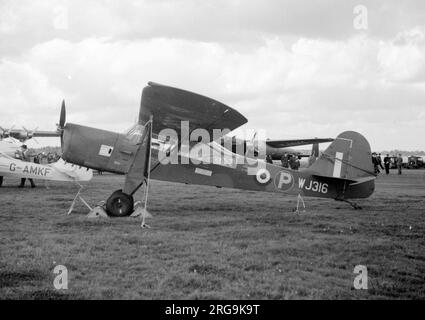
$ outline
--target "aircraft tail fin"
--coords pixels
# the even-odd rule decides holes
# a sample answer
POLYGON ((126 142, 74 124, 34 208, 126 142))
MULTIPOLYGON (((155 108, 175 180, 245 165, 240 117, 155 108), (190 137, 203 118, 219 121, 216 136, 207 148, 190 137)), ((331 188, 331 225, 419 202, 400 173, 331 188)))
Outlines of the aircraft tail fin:
POLYGON ((373 193, 375 186, 374 181, 376 177, 372 163, 370 146, 365 137, 358 133, 353 131, 347 131, 340 134, 312 165, 310 168, 316 177, 323 182, 331 182, 340 185, 340 189, 337 197, 338 199, 361 198, 367 198, 373 193))
POLYGON ((318 174, 322 176, 351 180, 356 180, 367 177, 375 176, 373 165, 371 159, 371 149, 369 144, 365 137, 358 133, 353 131, 347 131, 340 134, 313 164, 310 169, 318 174))
POLYGON ((318 143, 314 143, 312 146, 311 156, 315 156, 313 157, 317 158, 319 157, 319 145, 318 143))

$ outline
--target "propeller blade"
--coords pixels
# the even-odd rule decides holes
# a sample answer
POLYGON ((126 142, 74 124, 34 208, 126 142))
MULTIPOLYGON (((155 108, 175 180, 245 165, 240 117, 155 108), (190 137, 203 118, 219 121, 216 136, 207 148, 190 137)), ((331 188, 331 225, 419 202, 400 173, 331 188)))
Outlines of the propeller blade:
POLYGON ((62 102, 61 109, 59 125, 61 129, 63 129, 66 121, 66 116, 65 101, 63 100, 62 102))
POLYGON ((63 136, 65 127, 66 117, 65 100, 62 100, 61 110, 60 115, 59 123, 57 126, 57 131, 60 135, 61 147, 63 146, 63 136))

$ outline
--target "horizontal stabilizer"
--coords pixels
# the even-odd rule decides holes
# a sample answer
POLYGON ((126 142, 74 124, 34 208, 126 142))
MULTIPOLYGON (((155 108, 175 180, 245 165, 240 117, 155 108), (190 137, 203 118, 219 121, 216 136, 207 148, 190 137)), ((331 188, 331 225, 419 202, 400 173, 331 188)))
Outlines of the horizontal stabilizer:
POLYGON ((357 181, 348 179, 325 176, 317 175, 312 175, 316 180, 320 181, 333 182, 346 182, 350 184, 357 183, 357 181))

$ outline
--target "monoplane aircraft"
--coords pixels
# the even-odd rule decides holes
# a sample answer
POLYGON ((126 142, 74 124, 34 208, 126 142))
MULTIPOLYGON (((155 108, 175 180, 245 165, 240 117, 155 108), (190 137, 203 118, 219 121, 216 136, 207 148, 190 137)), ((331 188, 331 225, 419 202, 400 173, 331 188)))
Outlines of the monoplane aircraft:
POLYGON ((238 112, 225 104, 204 96, 184 90, 149 82, 147 86, 143 89, 138 122, 127 134, 122 134, 66 122, 65 105, 63 101, 58 129, 61 137, 62 157, 67 162, 97 170, 125 174, 124 187, 114 192, 106 201, 106 211, 111 216, 127 216, 132 214, 134 206, 133 194, 142 186, 148 187, 150 179, 259 191, 275 192, 279 196, 290 194, 326 198, 349 202, 355 207, 348 199, 367 198, 373 193, 375 176, 371 160, 371 153, 369 143, 361 134, 351 131, 342 132, 308 169, 295 171, 267 163, 252 156, 234 153, 217 142, 226 133, 233 130, 246 123, 247 119, 238 112))

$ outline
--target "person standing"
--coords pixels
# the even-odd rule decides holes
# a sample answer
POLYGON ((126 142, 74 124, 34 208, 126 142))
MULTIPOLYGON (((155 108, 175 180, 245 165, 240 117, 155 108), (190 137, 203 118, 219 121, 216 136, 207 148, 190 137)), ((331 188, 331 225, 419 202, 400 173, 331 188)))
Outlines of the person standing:
POLYGON ((266 162, 272 164, 273 164, 272 156, 269 154, 267 155, 266 156, 266 162))
POLYGON ((384 168, 382 164, 382 160, 380 152, 377 157, 378 164, 383 171, 384 169, 384 168))
POLYGON ((387 154, 383 161, 384 161, 384 165, 386 174, 388 175, 390 171, 391 157, 390 159, 389 154, 387 154))
POLYGON ((376 153, 372 153, 372 161, 374 168, 374 170, 375 174, 379 174, 380 172, 378 164, 378 161, 376 153))
MULTIPOLYGON (((30 161, 29 152, 26 145, 22 145, 21 148, 21 150, 19 154, 20 159, 23 161, 29 162, 30 161)), ((25 184, 26 178, 21 178, 21 183, 19 186, 19 188, 23 188, 25 184)), ((34 179, 28 178, 29 182, 30 180, 31 188, 35 188, 36 186, 33 180, 34 179)))
POLYGON ((282 167, 287 168, 288 168, 289 162, 288 155, 286 152, 281 158, 282 167))
POLYGON ((294 170, 299 170, 300 166, 300 162, 301 156, 296 157, 294 156, 295 157, 294 170))
POLYGON ((401 175, 402 173, 402 168, 403 160, 401 154, 399 154, 397 158, 397 162, 398 174, 401 175))
POLYGON ((289 168, 292 168, 290 169, 295 170, 296 165, 295 162, 295 155, 291 155, 293 154, 289 155, 289 168))

